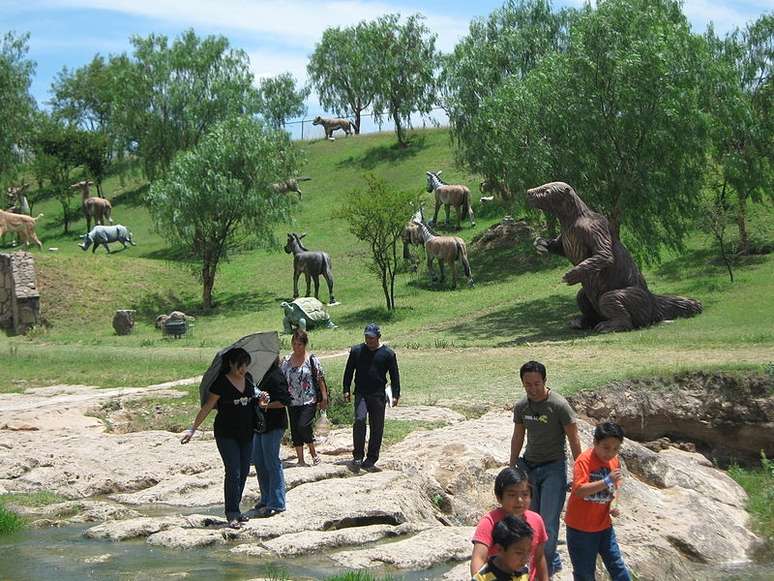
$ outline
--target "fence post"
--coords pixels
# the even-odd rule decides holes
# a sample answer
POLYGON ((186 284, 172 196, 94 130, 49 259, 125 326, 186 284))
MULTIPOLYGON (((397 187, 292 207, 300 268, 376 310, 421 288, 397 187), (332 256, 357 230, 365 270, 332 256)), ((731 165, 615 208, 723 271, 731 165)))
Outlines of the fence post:
POLYGON ((305 120, 306 119, 302 118, 301 123, 301 139, 303 142, 304 138, 304 124, 305 120))

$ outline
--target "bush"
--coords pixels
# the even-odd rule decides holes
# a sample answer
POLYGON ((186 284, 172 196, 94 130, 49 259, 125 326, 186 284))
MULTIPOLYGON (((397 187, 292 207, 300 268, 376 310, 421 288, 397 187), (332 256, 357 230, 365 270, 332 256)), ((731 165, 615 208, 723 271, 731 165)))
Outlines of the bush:
POLYGON ((756 531, 765 537, 769 546, 774 546, 774 460, 768 459, 761 453, 761 466, 757 468, 746 469, 738 466, 730 466, 728 473, 748 493, 747 509, 751 514, 756 531))
POLYGON ((5 508, 6 507, 0 503, 0 536, 4 536, 9 535, 19 530, 23 527, 23 519, 15 513, 5 508))

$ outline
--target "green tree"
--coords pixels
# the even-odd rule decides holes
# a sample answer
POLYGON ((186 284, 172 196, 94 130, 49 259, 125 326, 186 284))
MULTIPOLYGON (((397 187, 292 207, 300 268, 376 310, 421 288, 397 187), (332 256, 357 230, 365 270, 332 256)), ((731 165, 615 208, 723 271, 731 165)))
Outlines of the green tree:
POLYGON ((718 186, 725 194, 726 188, 732 191, 736 200, 736 221, 739 232, 739 254, 749 254, 751 249, 747 225, 747 206, 750 199, 758 201, 774 197, 774 168, 771 163, 774 152, 774 118, 772 111, 774 91, 774 16, 765 14, 743 31, 737 30, 720 40, 711 28, 705 35, 709 54, 704 70, 706 105, 712 116, 711 134, 713 159, 721 168, 723 179, 718 181, 718 186))
POLYGON ((320 103, 324 108, 343 116, 354 115, 355 134, 360 134, 361 115, 373 102, 375 91, 375 81, 371 62, 378 57, 367 43, 370 37, 368 30, 372 24, 362 22, 355 26, 348 28, 328 28, 323 33, 321 41, 317 44, 308 64, 307 69, 311 81, 317 92, 320 103))
POLYGON ((395 280, 401 260, 398 245, 408 217, 413 214, 418 204, 418 194, 411 192, 390 190, 385 183, 374 175, 366 175, 366 189, 354 191, 347 196, 345 204, 340 213, 343 218, 348 221, 350 232, 360 240, 368 244, 371 252, 370 268, 380 279, 388 311, 395 309, 395 280))
POLYGON ((707 117, 701 109, 702 39, 692 34, 678 3, 671 0, 606 0, 580 14, 571 29, 567 52, 549 54, 521 81, 512 77, 484 101, 477 129, 495 128, 475 167, 483 169, 497 168, 500 173, 485 177, 504 182, 510 192, 523 192, 525 175, 534 185, 560 179, 573 185, 591 207, 607 216, 613 229, 640 259, 657 262, 661 245, 679 249, 698 206, 706 162, 707 117))
POLYGON ((252 245, 273 242, 273 224, 287 218, 291 202, 289 196, 275 193, 270 184, 297 173, 298 154, 285 132, 268 129, 260 122, 243 116, 219 122, 192 151, 179 153, 165 176, 152 184, 147 199, 157 231, 175 248, 194 258, 203 285, 202 302, 205 309, 212 308, 212 293, 218 266, 234 252, 252 245))
POLYGON ((410 115, 415 112, 426 114, 430 112, 436 103, 435 79, 434 75, 438 60, 435 44, 436 36, 423 24, 421 15, 411 15, 401 24, 399 14, 389 14, 381 17, 366 29, 367 45, 371 51, 370 68, 376 87, 372 108, 375 118, 381 120, 384 115, 394 120, 399 145, 407 146, 405 130, 410 124, 410 115))
POLYGON ((296 88, 296 81, 292 74, 284 73, 274 77, 262 79, 259 84, 258 93, 258 110, 267 122, 275 128, 284 128, 286 119, 303 115, 306 109, 304 102, 309 93, 307 88, 296 88))
POLYGON ((17 35, 9 31, 0 40, 0 175, 4 175, 15 167, 19 160, 19 154, 31 129, 31 117, 36 108, 34 100, 29 91, 36 64, 27 58, 29 34, 17 35))
MULTIPOLYGON (((569 37, 569 26, 577 12, 567 8, 554 13, 547 0, 507 0, 504 5, 486 17, 471 22, 468 34, 455 47, 452 53, 443 57, 439 86, 441 104, 449 116, 451 131, 460 161, 474 167, 481 161, 477 151, 487 137, 478 130, 479 114, 484 99, 492 95, 508 79, 523 80, 545 55, 566 50, 569 37)), ((494 183, 496 193, 503 197, 511 197, 502 180, 494 183)), ((495 175, 492 171, 485 174, 495 175)))
POLYGON ((230 48, 229 41, 221 36, 198 37, 191 29, 170 43, 165 35, 151 35, 146 38, 132 37, 134 55, 120 71, 118 81, 123 88, 118 105, 125 134, 133 142, 136 154, 142 158, 147 176, 153 179, 168 167, 178 152, 194 147, 216 123, 231 116, 257 113, 257 100, 248 58, 244 51, 230 48))

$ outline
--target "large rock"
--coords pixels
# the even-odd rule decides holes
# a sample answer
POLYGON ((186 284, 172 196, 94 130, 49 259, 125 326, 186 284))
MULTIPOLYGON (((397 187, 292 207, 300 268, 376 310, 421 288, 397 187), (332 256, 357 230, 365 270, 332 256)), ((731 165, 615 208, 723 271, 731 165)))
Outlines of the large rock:
MULTIPOLYGON (((150 536, 162 531, 179 528, 188 529, 200 529, 208 527, 223 527, 227 524, 225 520, 207 515, 173 515, 171 516, 134 518, 121 521, 111 521, 92 527, 84 532, 84 536, 88 538, 118 541, 150 536)), ((158 537, 159 541, 165 537, 158 537)))
POLYGON ((220 530, 207 530, 178 527, 173 527, 155 533, 148 536, 146 542, 151 545, 163 546, 175 549, 190 549, 210 546, 225 543, 224 533, 220 530))
POLYGON ((470 527, 436 527, 424 531, 404 540, 351 551, 343 551, 332 554, 331 558, 346 568, 357 569, 376 567, 388 565, 402 569, 422 570, 444 563, 469 559, 471 551, 471 539, 474 529, 470 527))

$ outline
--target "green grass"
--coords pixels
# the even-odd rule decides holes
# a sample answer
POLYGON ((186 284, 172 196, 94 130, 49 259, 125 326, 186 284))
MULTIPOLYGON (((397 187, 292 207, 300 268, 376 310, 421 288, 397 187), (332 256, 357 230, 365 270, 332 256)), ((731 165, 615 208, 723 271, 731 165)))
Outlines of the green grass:
POLYGON ((728 473, 748 494, 747 508, 752 516, 755 529, 766 541, 767 549, 771 555, 774 551, 774 460, 768 459, 762 455, 760 468, 742 468, 738 466, 730 467, 728 473))
MULTIPOLYGON (((443 169, 450 180, 468 184, 476 197, 478 179, 455 168, 446 130, 414 131, 409 148, 396 148, 392 133, 302 144, 309 160, 302 173, 314 179, 304 183, 304 199, 294 209, 294 223, 278 227, 275 234, 281 242, 289 230, 307 232, 308 247, 327 250, 333 259, 338 305, 329 310, 339 329, 313 331, 311 347, 319 353, 339 352, 362 339, 362 326, 371 319, 382 323, 384 339, 397 349, 404 382, 404 400, 407 404, 441 400, 499 405, 513 399, 516 368, 527 358, 546 360, 554 387, 570 391, 617 379, 698 369, 756 370, 774 358, 774 257, 753 257, 737 265, 734 285, 710 250, 707 235, 693 234, 683 255, 665 256, 661 265, 644 271, 651 288, 657 292, 689 295, 703 300, 706 312, 697 317, 626 334, 600 335, 569 330, 565 322, 575 315, 575 288, 560 283, 568 266, 561 258, 542 260, 530 249, 469 254, 477 287, 453 290, 430 287, 425 272, 400 274, 396 286, 397 312, 386 313, 379 281, 365 268, 366 248, 349 233, 346 224, 335 215, 348 191, 363 184, 364 173, 374 172, 394 188, 424 190, 424 170, 443 169)), ((145 385, 201 374, 217 349, 254 330, 281 329, 280 301, 289 299, 292 291, 291 258, 280 250, 253 249, 238 255, 222 266, 215 283, 215 309, 209 313, 200 312, 200 286, 184 263, 173 258, 152 228, 150 217, 141 200, 147 186, 136 173, 122 187, 117 178, 110 178, 103 189, 114 204, 113 218, 134 230, 139 246, 110 255, 82 253, 73 236, 62 236, 56 200, 39 200, 32 211, 45 213, 40 234, 46 245, 59 247, 57 252, 36 253, 45 326, 26 337, 0 338, 0 393, 32 386, 71 383, 104 387, 145 385), (162 338, 152 323, 156 314, 180 308, 197 317, 192 335, 178 341, 162 338), (132 336, 116 337, 110 324, 115 309, 136 308, 138 321, 132 336)), ((773 239, 771 206, 753 206, 750 230, 757 238, 773 239)), ((465 226, 459 234, 467 241, 496 221, 498 211, 486 210, 474 229, 465 226)), ((324 359, 336 392, 345 359, 324 359)), ((76 233, 86 228, 82 219, 72 226, 76 233)))
POLYGON ((0 504, 13 505, 29 507, 40 507, 65 501, 66 498, 50 491, 43 490, 29 493, 12 493, 0 494, 0 504))
POLYGON ((9 535, 20 530, 23 526, 24 522, 22 518, 13 512, 9 510, 0 503, 0 537, 9 535))

